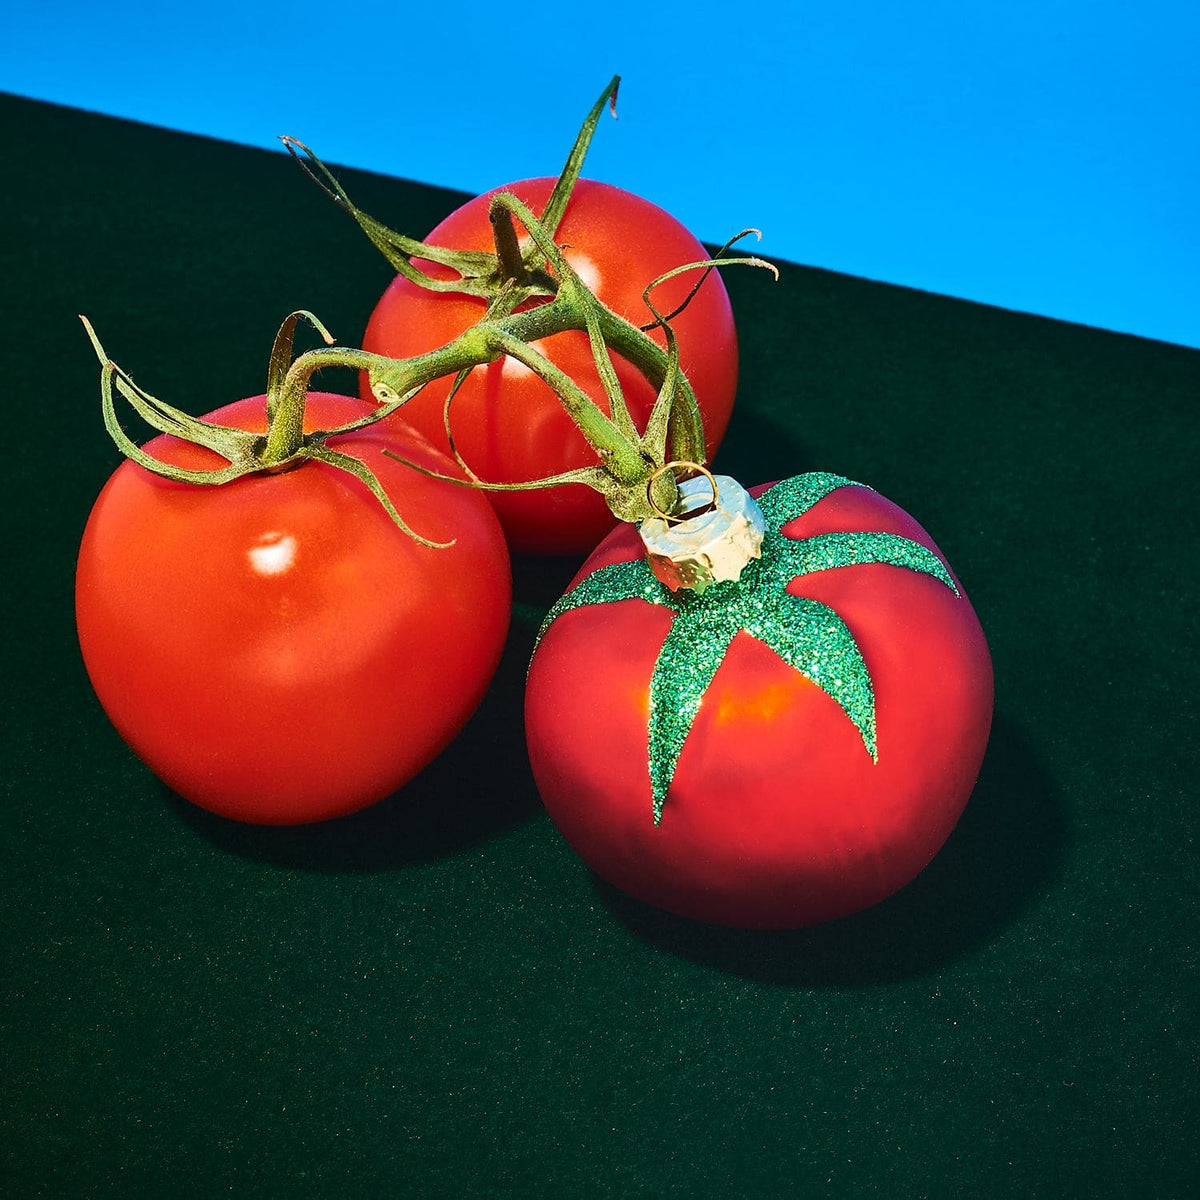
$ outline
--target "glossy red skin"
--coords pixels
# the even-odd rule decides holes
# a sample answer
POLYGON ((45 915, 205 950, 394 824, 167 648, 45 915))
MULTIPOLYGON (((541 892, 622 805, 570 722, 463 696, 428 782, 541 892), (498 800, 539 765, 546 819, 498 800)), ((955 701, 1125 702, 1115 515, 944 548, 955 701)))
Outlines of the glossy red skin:
MULTIPOLYGON (((842 568, 793 580, 788 590, 833 606, 853 632, 874 681, 879 761, 873 764, 855 727, 833 700, 745 633, 738 633, 712 683, 682 752, 659 827, 654 826, 647 762, 648 680, 669 623, 669 611, 635 600, 568 611, 551 624, 535 654, 527 682, 527 738, 534 775, 548 812, 571 845, 598 875, 643 901, 691 918, 747 928, 795 928, 862 911, 898 890, 926 867, 952 830, 976 781, 988 739, 994 682, 988 648, 971 604, 934 579, 903 568, 876 564, 842 568)), ((940 554, 926 532, 898 507, 866 488, 846 487, 832 493, 784 529, 798 538, 826 531, 884 531, 911 537, 940 554)), ((586 562, 578 577, 642 552, 637 533, 627 526, 614 532, 586 562)))
MULTIPOLYGON (((490 482, 522 481, 596 464, 598 460, 549 387, 518 362, 503 359, 474 369, 452 403, 452 426, 457 446, 478 477, 490 482)), ((640 327, 652 319, 641 297, 650 281, 674 267, 709 257, 699 242, 670 215, 642 198, 603 183, 579 180, 555 238, 585 282, 612 310, 640 327)), ((738 354, 732 310, 718 271, 712 271, 687 309, 671 322, 679 342, 682 368, 694 388, 703 417, 710 460, 727 429, 736 389, 738 354)), ((513 550, 539 554, 588 553, 616 523, 601 498, 585 485, 568 485, 532 493, 489 493, 513 550)), ((485 306, 481 299, 429 292, 397 276, 369 318, 363 349, 393 357, 408 357, 440 347, 483 317, 485 306)), ((441 222, 425 241, 460 250, 494 250, 487 205, 495 191, 510 191, 540 214, 554 184, 553 178, 519 181, 473 199, 441 222)), ((535 344, 607 411, 608 407, 585 332, 568 331, 535 344)), ((451 380, 432 383, 406 405, 401 415, 440 448, 448 449, 442 410, 451 380)), ((643 429, 657 392, 633 366, 613 356, 622 391, 637 427, 643 429)), ((701 277, 690 271, 658 287, 651 297, 661 312, 669 314, 701 277)), ((451 272, 417 260, 427 270, 449 276, 451 272)), ((364 379, 361 395, 371 397, 364 379)), ((661 330, 653 334, 665 346, 661 330)))
MULTIPOLYGON (((493 511, 477 492, 428 479, 382 455, 385 446, 443 470, 448 464, 412 432, 395 425, 331 439, 329 445, 368 461, 411 528, 433 540, 458 539, 448 550, 422 547, 397 528, 365 486, 340 470, 310 461, 289 471, 205 487, 170 482, 128 461, 117 469, 95 503, 84 533, 77 566, 76 615, 83 658, 100 703, 130 748, 172 789, 203 808, 240 821, 276 825, 317 821, 358 810, 392 793, 429 762, 451 739, 479 703, 497 664, 507 631, 512 591, 507 551, 493 511)), ((313 393, 307 405, 305 429, 331 428, 369 411, 358 399, 313 393)), ((219 460, 202 449, 162 435, 146 445, 151 455, 179 465, 211 468, 219 460)), ((259 396, 209 414, 217 422, 255 431, 265 429, 265 400, 259 396)))

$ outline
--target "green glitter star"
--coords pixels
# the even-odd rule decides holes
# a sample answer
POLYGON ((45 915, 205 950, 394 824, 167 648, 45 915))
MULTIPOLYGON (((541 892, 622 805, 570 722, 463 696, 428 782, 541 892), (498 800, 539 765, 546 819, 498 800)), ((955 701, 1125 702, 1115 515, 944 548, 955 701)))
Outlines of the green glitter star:
POLYGON ((857 728, 867 752, 877 761, 874 692, 870 676, 853 635, 836 612, 826 605, 787 593, 786 586, 795 577, 848 566, 881 563, 929 574, 959 594, 950 574, 935 554, 910 538, 879 532, 826 533, 799 540, 785 537, 780 530, 832 491, 845 486, 865 486, 831 473, 808 473, 776 484, 758 499, 767 526, 760 559, 749 562, 738 581, 713 584, 701 596, 686 590, 674 594, 655 578, 644 558, 599 568, 560 598, 548 613, 538 637, 562 614, 580 607, 636 598, 672 610, 673 619, 651 676, 648 751, 654 822, 658 825, 678 760, 704 695, 737 632, 744 631, 768 646, 786 663, 834 699, 857 728))

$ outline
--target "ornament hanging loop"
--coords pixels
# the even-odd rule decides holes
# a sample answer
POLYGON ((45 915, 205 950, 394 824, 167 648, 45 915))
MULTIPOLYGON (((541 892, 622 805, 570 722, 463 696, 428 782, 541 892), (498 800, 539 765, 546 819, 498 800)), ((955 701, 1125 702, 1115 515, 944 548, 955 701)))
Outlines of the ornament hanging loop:
POLYGON ((738 482, 727 476, 716 476, 694 462, 673 462, 659 469, 660 473, 671 468, 685 467, 699 473, 679 484, 679 503, 673 516, 655 505, 655 515, 644 520, 638 528, 652 574, 672 592, 686 590, 699 595, 715 582, 736 582, 749 561, 760 556, 766 521, 757 503, 738 482), (700 501, 697 507, 688 507, 694 501, 700 501))
POLYGON ((647 481, 646 488, 646 496, 655 517, 669 524, 676 524, 684 520, 699 516, 712 510, 718 502, 718 484, 712 473, 702 464, 685 460, 672 460, 656 468, 647 481), (669 513, 660 508, 653 497, 654 485, 667 471, 679 470, 685 473, 705 477, 711 489, 711 498, 704 504, 683 512, 669 513))

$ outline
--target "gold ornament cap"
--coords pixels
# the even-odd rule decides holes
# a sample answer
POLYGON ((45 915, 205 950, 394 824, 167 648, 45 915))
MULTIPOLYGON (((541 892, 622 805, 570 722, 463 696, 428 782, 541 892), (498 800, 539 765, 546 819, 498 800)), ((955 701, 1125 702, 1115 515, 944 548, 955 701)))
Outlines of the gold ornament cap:
POLYGON ((686 588, 700 594, 715 581, 737 581, 747 562, 760 556, 765 522, 758 504, 736 480, 724 475, 715 476, 703 468, 691 463, 668 463, 657 473, 681 466, 701 473, 680 483, 678 509, 670 515, 655 507, 655 515, 642 521, 639 529, 652 573, 673 592, 686 588))

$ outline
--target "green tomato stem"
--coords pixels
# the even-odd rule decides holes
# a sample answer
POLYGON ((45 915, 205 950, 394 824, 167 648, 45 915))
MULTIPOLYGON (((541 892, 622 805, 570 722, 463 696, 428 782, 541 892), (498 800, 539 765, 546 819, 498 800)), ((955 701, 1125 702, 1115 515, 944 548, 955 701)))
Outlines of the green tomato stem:
MULTIPOLYGON (((391 413, 428 382, 494 361, 504 353, 520 359, 549 383, 585 437, 622 483, 642 482, 659 463, 648 463, 638 442, 623 432, 569 377, 555 367, 532 345, 559 332, 587 330, 587 317, 581 305, 568 293, 531 309, 476 324, 439 349, 408 359, 392 359, 365 351, 341 347, 319 348, 296 357, 287 374, 278 408, 263 455, 266 466, 285 460, 301 444, 303 411, 300 400, 318 369, 335 366, 368 372, 374 395, 386 411, 378 413, 376 420, 391 413)), ((600 304, 598 314, 601 333, 614 350, 640 370, 653 385, 660 386, 668 374, 668 356, 649 335, 600 304)), ((695 394, 683 376, 678 374, 674 407, 682 416, 670 450, 672 457, 693 460, 704 453, 702 426, 695 394)))
POLYGON ((505 280, 510 280, 519 285, 525 284, 528 278, 528 272, 522 254, 512 216, 506 210, 493 206, 489 212, 500 271, 500 277, 505 280))

